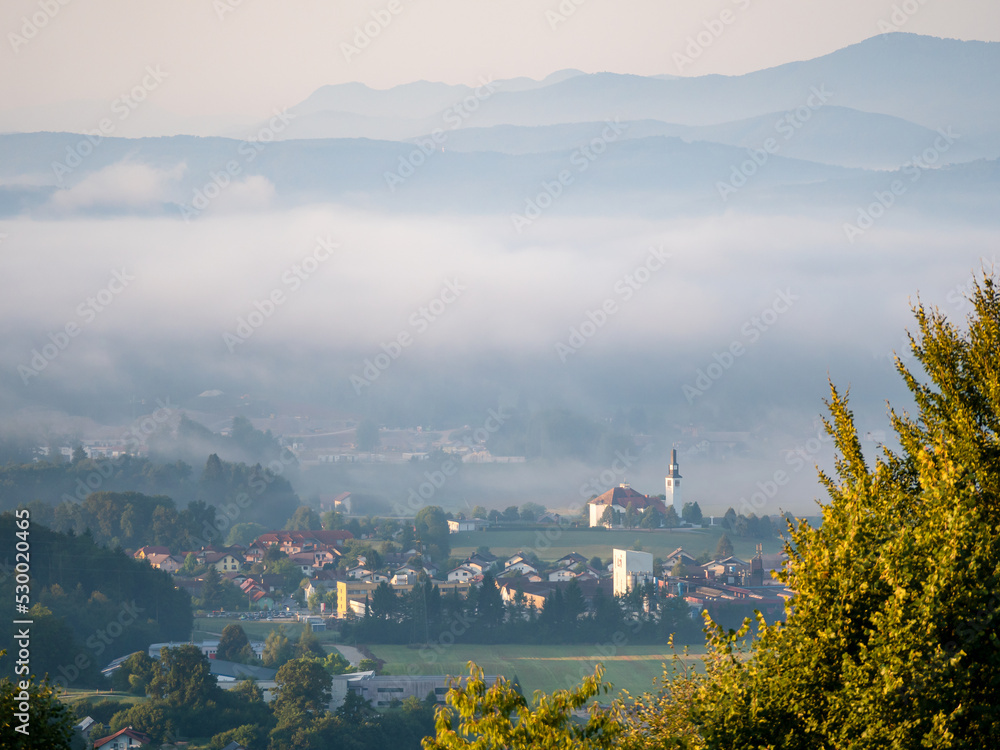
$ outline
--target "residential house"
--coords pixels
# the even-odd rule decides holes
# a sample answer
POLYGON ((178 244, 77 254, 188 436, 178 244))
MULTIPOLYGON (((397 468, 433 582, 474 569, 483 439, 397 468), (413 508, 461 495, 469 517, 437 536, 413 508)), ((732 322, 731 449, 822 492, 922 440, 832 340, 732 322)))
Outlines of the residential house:
POLYGON ((357 565, 345 571, 346 578, 359 579, 370 577, 372 571, 364 565, 357 565))
POLYGON ((733 556, 729 556, 723 559, 710 562, 700 567, 707 578, 730 584, 742 584, 744 576, 749 574, 751 567, 749 563, 733 556))
POLYGON ((572 551, 555 562, 556 567, 569 567, 580 564, 586 564, 587 560, 584 556, 572 551))
POLYGON ((256 546, 265 550, 272 545, 277 545, 279 549, 289 555, 301 552, 324 548, 340 549, 344 541, 354 538, 350 531, 342 530, 277 530, 260 535, 250 547, 256 546))
POLYGON ((169 554, 153 553, 137 559, 144 559, 149 563, 151 567, 159 569, 172 574, 178 571, 183 565, 184 560, 178 556, 174 556, 169 554))
POLYGON ((553 571, 548 574, 548 580, 552 582, 567 582, 577 577, 577 572, 568 567, 562 567, 553 571))
POLYGON ((394 586, 401 585, 414 584, 418 582, 419 574, 423 571, 417 569, 412 566, 404 566, 394 572, 390 581, 394 586))
POLYGON ((537 569, 520 553, 518 553, 509 558, 505 561, 503 574, 508 574, 512 575, 518 572, 525 575, 538 573, 537 569))
POLYGON ((684 551, 680 546, 663 559, 663 566, 664 572, 669 572, 680 562, 689 569, 693 569, 698 566, 697 559, 692 555, 684 551))
POLYGON ((162 546, 144 546, 133 552, 133 558, 139 560, 145 560, 151 555, 170 555, 170 551, 168 547, 162 546))
POLYGON ((203 553, 202 559, 204 564, 212 566, 221 573, 233 571, 238 571, 244 561, 231 551, 212 551, 203 553))
POLYGON ((131 750, 135 748, 139 748, 152 744, 152 739, 149 735, 138 731, 128 726, 111 735, 94 741, 94 749, 111 750, 131 750))
POLYGON ((474 553, 462 563, 480 574, 492 569, 497 565, 498 558, 491 554, 474 553))
POLYGON ((288 558, 291 562, 299 567, 305 576, 310 577, 314 574, 315 564, 315 558, 313 552, 309 551, 305 552, 289 554, 288 558))
POLYGON ((576 581, 580 582, 592 580, 600 580, 602 577, 602 572, 588 565, 577 569, 576 581))
POLYGON ((452 582, 459 581, 466 582, 470 581, 479 574, 476 570, 467 564, 464 564, 448 572, 447 577, 447 581, 452 582))

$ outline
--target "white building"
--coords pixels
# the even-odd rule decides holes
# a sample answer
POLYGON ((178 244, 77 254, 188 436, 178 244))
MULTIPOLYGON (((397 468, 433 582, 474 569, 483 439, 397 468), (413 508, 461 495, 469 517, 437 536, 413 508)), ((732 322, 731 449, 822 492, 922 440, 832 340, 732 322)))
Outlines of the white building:
POLYGON ((651 553, 640 551, 613 549, 613 591, 616 596, 625 594, 634 587, 654 580, 653 557, 651 553))
POLYGON ((682 509, 681 478, 677 461, 677 454, 676 449, 672 449, 670 468, 665 480, 665 492, 666 496, 665 505, 672 505, 679 519, 680 518, 682 509))

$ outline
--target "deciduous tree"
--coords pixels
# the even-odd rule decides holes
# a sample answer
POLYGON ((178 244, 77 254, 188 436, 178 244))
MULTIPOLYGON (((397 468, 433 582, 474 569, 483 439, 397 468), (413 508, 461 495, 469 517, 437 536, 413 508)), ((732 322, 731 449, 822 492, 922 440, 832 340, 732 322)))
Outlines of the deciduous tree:
POLYGON ((712 659, 694 713, 708 747, 978 748, 996 746, 1000 739, 1000 653, 995 632, 1000 616, 1000 400, 1000 299, 994 278, 985 276, 971 293, 973 312, 961 327, 947 320, 940 311, 919 305, 914 310, 919 330, 911 339, 911 352, 923 372, 915 371, 897 357, 897 368, 917 404, 914 414, 889 412, 901 448, 898 453, 885 446, 875 457, 865 456, 846 395, 831 384, 827 428, 837 451, 834 474, 820 474, 829 496, 817 528, 802 519, 790 529, 789 560, 779 578, 796 593, 785 625, 763 625, 746 658, 737 658, 739 635, 711 628, 712 659))

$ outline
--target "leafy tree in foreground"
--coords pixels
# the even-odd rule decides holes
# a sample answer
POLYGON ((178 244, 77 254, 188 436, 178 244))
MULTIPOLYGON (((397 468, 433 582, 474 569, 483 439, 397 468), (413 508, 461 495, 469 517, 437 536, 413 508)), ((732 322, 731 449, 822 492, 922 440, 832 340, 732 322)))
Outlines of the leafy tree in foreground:
POLYGON ((735 658, 739 635, 711 627, 709 670, 693 709, 707 747, 844 748, 979 748, 1000 746, 1000 651, 996 635, 1000 611, 1000 423, 1000 298, 994 279, 986 276, 970 296, 975 309, 962 330, 936 310, 914 309, 920 336, 911 338, 911 349, 925 376, 918 376, 897 358, 897 366, 916 402, 916 415, 890 413, 902 449, 898 454, 884 448, 871 467, 865 458, 846 397, 831 385, 829 432, 838 452, 834 476, 820 475, 830 495, 819 529, 801 520, 791 531, 790 560, 780 577, 796 594, 786 625, 763 626, 746 659, 735 658))
MULTIPOLYGON (((82 739, 73 729, 76 719, 70 708, 59 700, 55 689, 46 681, 40 684, 33 678, 17 677, 14 682, 5 677, 0 682, 0 747, 16 750, 58 750, 85 747, 82 739), (22 712, 21 707, 27 705, 27 711, 22 712)), ((0 660, 7 661, 6 651, 0 651, 0 660)))
POLYGON ((482 669, 469 662, 469 679, 463 686, 456 685, 447 695, 447 705, 437 709, 435 718, 436 736, 423 740, 423 750, 461 750, 500 747, 510 750, 534 750, 538 748, 581 748, 585 750, 603 750, 615 747, 622 730, 610 712, 600 709, 595 702, 591 705, 589 718, 585 721, 574 721, 573 713, 585 706, 591 698, 609 690, 611 686, 601 682, 604 668, 598 667, 593 676, 585 678, 580 686, 572 690, 557 690, 550 697, 538 692, 531 707, 511 682, 501 677, 493 686, 487 686, 482 669))

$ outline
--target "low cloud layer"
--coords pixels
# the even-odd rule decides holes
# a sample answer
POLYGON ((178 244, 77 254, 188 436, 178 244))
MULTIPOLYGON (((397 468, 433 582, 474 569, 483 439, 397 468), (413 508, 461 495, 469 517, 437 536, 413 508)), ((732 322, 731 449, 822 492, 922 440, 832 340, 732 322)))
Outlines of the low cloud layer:
MULTIPOLYGON (((754 479, 787 467, 789 453, 817 436, 827 378, 852 391, 861 430, 879 436, 887 429, 885 399, 905 407, 908 399, 892 366, 893 351, 905 353, 905 328, 914 328, 909 306, 919 297, 959 320, 970 311, 964 298, 974 271, 995 258, 991 233, 969 229, 960 235, 915 224, 911 232, 873 232, 859 248, 845 243, 837 226, 813 220, 729 215, 723 220, 650 221, 621 218, 587 222, 547 218, 527 240, 495 218, 391 216, 314 205, 296 210, 207 216, 194 222, 156 217, 6 222, 0 302, 2 387, 9 414, 42 407, 100 417, 100 403, 125 402, 129 393, 185 399, 210 388, 280 401, 307 401, 348 414, 381 414, 401 425, 462 420, 492 405, 500 391, 515 393, 525 409, 565 408, 600 421, 634 405, 647 409, 664 452, 672 440, 683 440, 691 462, 713 476, 698 488, 720 504, 753 490, 754 479), (759 454, 719 466, 697 452, 698 434, 721 431, 751 432, 759 454)), ((804 504, 816 494, 812 464, 830 454, 825 445, 795 477, 804 504)), ((654 463, 629 480, 658 493, 662 467, 654 463)), ((156 186, 149 173, 135 173, 135 182, 156 186)), ((105 184, 129 185, 127 174, 105 184)))

